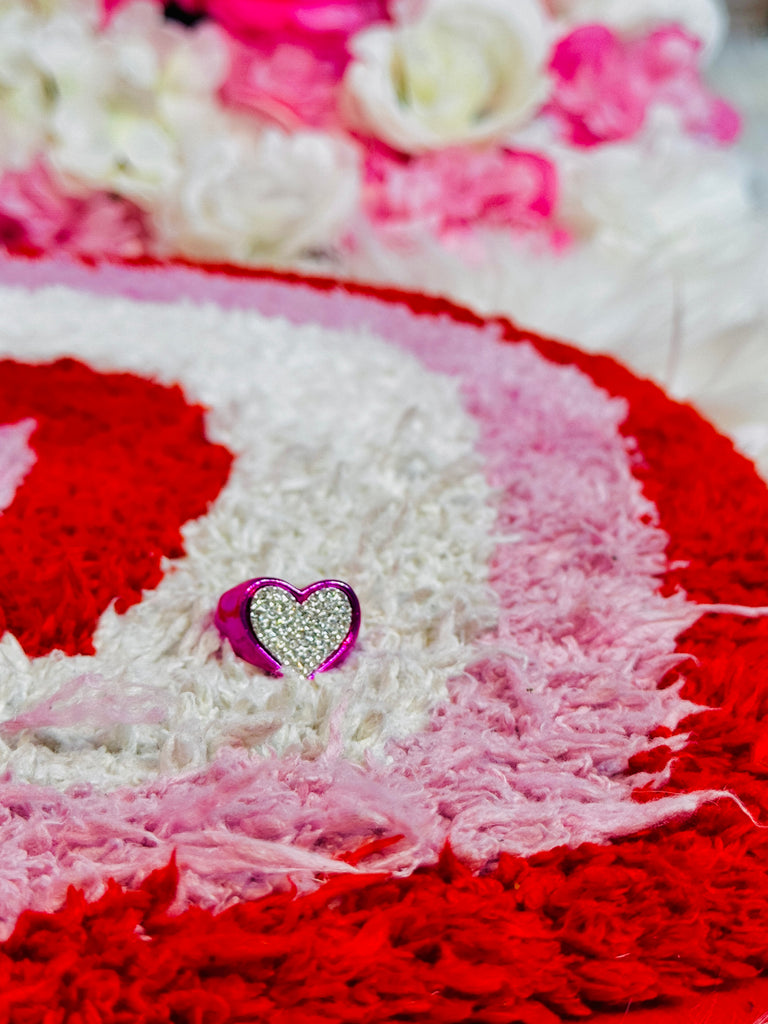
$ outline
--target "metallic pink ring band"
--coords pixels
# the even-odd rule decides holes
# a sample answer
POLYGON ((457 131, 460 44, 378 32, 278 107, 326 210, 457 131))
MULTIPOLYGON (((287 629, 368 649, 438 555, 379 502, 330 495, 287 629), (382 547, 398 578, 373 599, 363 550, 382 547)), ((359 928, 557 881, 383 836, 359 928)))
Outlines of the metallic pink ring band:
POLYGON ((215 623, 221 635, 227 639, 238 656, 270 674, 281 675, 284 666, 294 667, 310 678, 339 664, 347 657, 356 642, 361 622, 360 604, 353 590, 347 583, 336 580, 320 580, 300 590, 282 580, 268 577, 250 579, 225 592, 219 600, 215 615, 215 623))

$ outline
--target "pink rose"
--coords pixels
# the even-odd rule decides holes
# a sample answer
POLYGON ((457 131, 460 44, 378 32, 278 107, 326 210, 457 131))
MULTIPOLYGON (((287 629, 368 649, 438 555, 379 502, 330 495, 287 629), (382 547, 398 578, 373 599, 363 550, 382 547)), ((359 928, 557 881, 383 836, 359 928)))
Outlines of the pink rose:
POLYGON ((225 104, 251 111, 289 131, 305 126, 333 130, 339 127, 337 111, 337 91, 342 73, 338 61, 323 58, 309 50, 291 43, 280 43, 271 47, 254 45, 248 46, 236 40, 231 40, 229 73, 219 95, 225 104))
MULTIPOLYGON (((316 35, 346 38, 374 22, 387 19, 387 0, 177 0, 177 7, 193 15, 207 15, 219 23, 233 35, 247 41, 262 38, 266 35, 285 34, 316 35)), ((126 0, 103 0, 105 11, 109 14, 126 0)))
POLYGON ((638 60, 644 68, 651 87, 654 101, 666 103, 679 111, 684 126, 691 134, 709 138, 721 144, 731 143, 737 138, 741 125, 738 112, 725 101, 711 93, 702 80, 699 68, 702 45, 698 40, 681 29, 672 27, 660 29, 634 44, 638 60))
POLYGON ((550 62, 550 72, 555 86, 547 110, 556 117, 569 141, 576 145, 587 146, 630 138, 640 130, 652 105, 665 105, 678 113, 684 128, 692 134, 725 144, 733 141, 739 130, 739 117, 729 105, 712 94, 703 83, 699 67, 701 43, 680 28, 663 28, 637 39, 624 40, 603 25, 589 25, 577 29, 557 43, 550 62))
POLYGON ((8 171, 0 179, 0 245, 12 252, 47 252, 66 251, 82 257, 97 258, 113 256, 125 259, 138 258, 150 250, 150 234, 141 211, 130 202, 105 192, 95 192, 82 196, 67 196, 58 189, 43 162, 39 161, 23 172, 8 171))
POLYGON ((557 200, 557 172, 550 161, 536 154, 499 148, 475 150, 463 148, 450 148, 411 158, 399 156, 383 148, 369 152, 365 168, 364 202, 368 214, 386 234, 396 235, 402 230, 404 237, 420 225, 448 242, 463 237, 478 225, 506 231, 542 231, 554 237, 552 222, 557 200))
POLYGON ((233 34, 247 38, 262 34, 294 30, 316 33, 330 33, 348 36, 377 20, 386 19, 386 6, 383 0, 337 0, 333 3, 326 0, 202 0, 202 6, 206 13, 230 30, 233 34))
POLYGON ((627 46, 608 28, 597 24, 578 28, 559 42, 555 48, 550 63, 550 70, 554 83, 553 96, 548 109, 557 116, 570 141, 577 145, 587 146, 631 137, 642 127, 650 97, 650 84, 638 63, 630 60, 627 46))

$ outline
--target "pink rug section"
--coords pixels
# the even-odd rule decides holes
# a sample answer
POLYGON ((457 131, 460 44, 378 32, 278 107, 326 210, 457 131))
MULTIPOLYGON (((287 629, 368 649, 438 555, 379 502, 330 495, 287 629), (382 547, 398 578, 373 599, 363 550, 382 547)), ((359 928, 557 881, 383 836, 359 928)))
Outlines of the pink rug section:
MULTIPOLYGON (((334 741, 319 760, 261 758, 229 750, 202 773, 108 794, 82 789, 65 794, 4 780, 0 786, 0 930, 6 935, 22 908, 54 909, 71 883, 96 896, 109 876, 130 887, 176 852, 183 876, 177 904, 218 908, 293 883, 306 890, 331 873, 356 870, 338 858, 378 837, 401 837, 383 852, 361 862, 361 869, 406 872, 435 859, 446 840, 476 868, 492 863, 502 850, 526 855, 564 843, 606 840, 690 811, 714 794, 689 794, 645 804, 632 803, 631 791, 649 777, 624 775, 630 756, 652 745, 647 736, 660 724, 672 729, 694 708, 680 699, 677 686, 658 690, 659 679, 679 661, 674 638, 700 614, 679 595, 667 600, 657 594, 666 540, 630 471, 631 453, 618 430, 626 410, 575 369, 551 366, 528 346, 497 345, 494 328, 467 328, 442 317, 427 319, 378 301, 273 282, 210 280, 217 302, 232 284, 232 303, 327 325, 370 327, 416 354, 434 371, 460 377, 468 411, 477 418, 488 479, 499 495, 498 542, 490 573, 500 601, 499 628, 478 647, 473 669, 450 685, 450 699, 437 708, 424 732, 390 743, 386 761, 354 765, 341 759, 334 741)), ((203 276, 184 271, 129 277, 112 269, 91 279, 102 292, 188 294, 203 276)))

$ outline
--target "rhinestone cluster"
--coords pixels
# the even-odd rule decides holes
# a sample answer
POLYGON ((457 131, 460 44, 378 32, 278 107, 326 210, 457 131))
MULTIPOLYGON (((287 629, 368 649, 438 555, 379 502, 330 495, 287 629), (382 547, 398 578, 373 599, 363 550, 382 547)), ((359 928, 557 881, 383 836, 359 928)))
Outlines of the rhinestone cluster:
POLYGON ((328 587, 313 593, 301 604, 286 590, 277 586, 263 586, 251 598, 249 609, 250 622, 256 639, 281 666, 291 666, 306 676, 310 675, 339 648, 349 633, 352 620, 352 607, 345 593, 336 587, 328 587))

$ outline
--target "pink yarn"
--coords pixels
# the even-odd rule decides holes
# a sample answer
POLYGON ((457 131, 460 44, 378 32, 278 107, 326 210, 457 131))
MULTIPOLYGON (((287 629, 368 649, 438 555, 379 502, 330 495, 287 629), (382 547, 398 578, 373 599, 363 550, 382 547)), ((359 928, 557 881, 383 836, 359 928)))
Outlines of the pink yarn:
POLYGON ((87 673, 75 677, 52 696, 21 715, 0 723, 0 736, 9 736, 26 729, 59 728, 70 726, 84 726, 97 729, 119 724, 155 723, 163 720, 165 708, 153 689, 137 685, 117 689, 99 675, 87 673))
POLYGON ((17 489, 36 461, 36 455, 29 442, 36 425, 34 419, 26 419, 14 424, 0 425, 0 515, 12 503, 17 489))
MULTIPOLYGON (((95 896, 109 876, 130 887, 177 851, 183 881, 177 903, 220 907, 285 885, 288 877, 305 890, 327 873, 353 870, 337 857, 376 836, 403 836, 397 844, 363 866, 404 872, 435 857, 446 839, 479 867, 506 849, 526 854, 564 842, 573 844, 624 834, 694 808, 709 794, 684 795, 644 804, 631 802, 631 790, 647 777, 624 778, 629 756, 652 745, 647 736, 659 724, 673 728, 692 708, 679 699, 676 686, 658 690, 658 681, 677 660, 673 640, 699 613, 697 607, 657 595, 657 580, 664 567, 664 534, 640 519, 653 513, 630 473, 628 452, 617 428, 625 413, 623 402, 609 399, 576 369, 551 366, 528 347, 496 344, 494 332, 414 317, 400 307, 271 283, 249 282, 245 290, 233 283, 212 285, 239 302, 280 310, 298 320, 372 327, 417 354, 433 371, 460 376, 468 409, 478 420, 489 480, 499 493, 498 544, 491 574, 500 602, 499 629, 478 646, 474 668, 450 685, 450 699, 435 710, 425 731, 389 745, 389 761, 355 765, 342 760, 335 742, 314 762, 225 751, 204 772, 105 794, 82 787, 66 794, 5 779, 0 784, 0 920, 6 933, 22 908, 55 908, 72 882, 95 896)), ((167 295, 194 288, 196 275, 169 271, 170 279, 133 279, 138 293, 168 289, 167 295)), ((72 694, 60 693, 33 715, 65 712, 72 694)))

